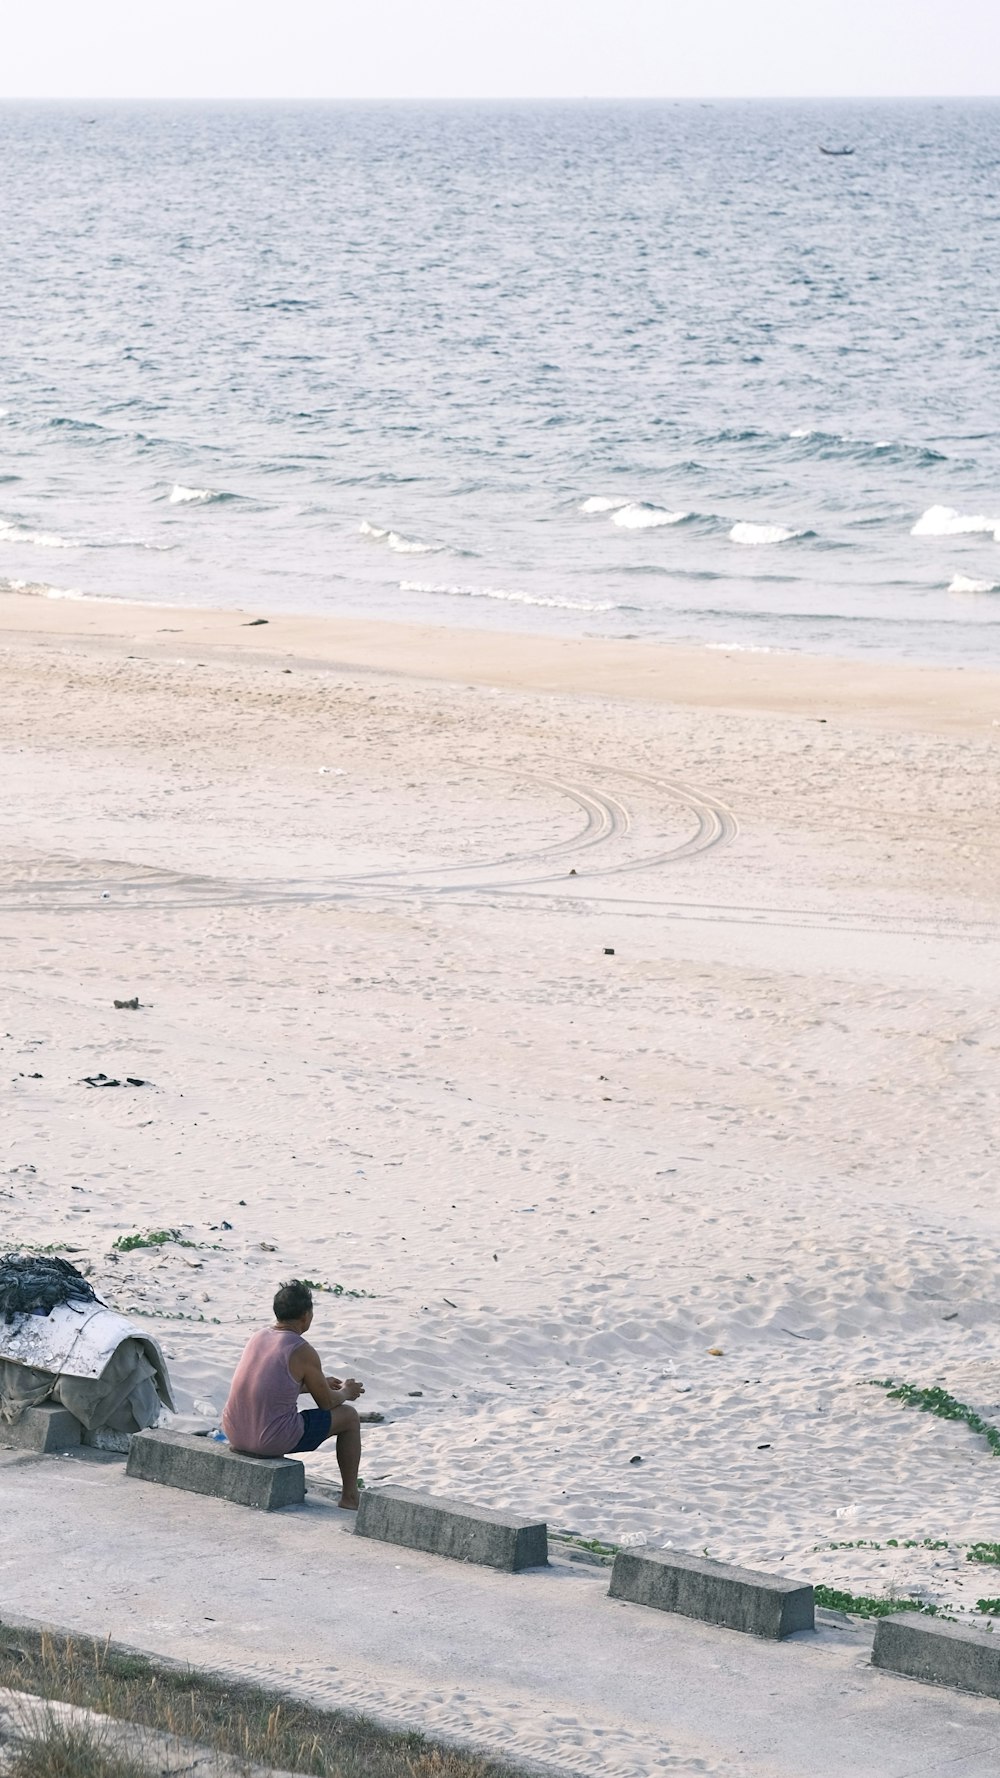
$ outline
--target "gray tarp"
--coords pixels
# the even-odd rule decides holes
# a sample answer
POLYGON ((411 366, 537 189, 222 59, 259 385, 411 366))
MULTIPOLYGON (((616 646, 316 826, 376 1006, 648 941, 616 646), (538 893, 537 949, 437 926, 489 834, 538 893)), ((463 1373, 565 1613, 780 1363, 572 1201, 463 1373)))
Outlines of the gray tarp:
POLYGON ((9 1326, 0 1326, 0 1419, 13 1423, 25 1409, 51 1399, 68 1409, 90 1431, 106 1429, 129 1434, 156 1423, 162 1407, 175 1407, 165 1363, 157 1342, 123 1317, 99 1303, 62 1304, 46 1316, 22 1316, 9 1326))

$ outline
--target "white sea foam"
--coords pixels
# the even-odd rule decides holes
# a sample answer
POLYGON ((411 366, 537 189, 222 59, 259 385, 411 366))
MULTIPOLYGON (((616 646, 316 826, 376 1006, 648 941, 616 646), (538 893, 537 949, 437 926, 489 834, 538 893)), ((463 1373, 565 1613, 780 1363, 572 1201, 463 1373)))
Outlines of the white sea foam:
POLYGON ((624 508, 632 504, 628 499, 622 498, 599 496, 592 496, 583 502, 578 509, 581 514, 604 514, 624 508))
POLYGON ((804 440, 814 435, 816 429, 811 427, 799 427, 790 431, 788 435, 791 440, 804 440))
POLYGON ((222 491, 189 487, 179 484, 174 484, 168 498, 170 504, 205 504, 227 498, 226 494, 222 491))
POLYGON ((31 531, 9 521, 0 520, 0 543, 18 544, 51 549, 71 549, 77 546, 70 541, 49 533, 31 531))
POLYGON ((592 602, 540 596, 519 591, 477 586, 411 581, 401 581, 400 591, 463 598, 486 598, 526 606, 596 613, 603 613, 619 608, 614 601, 592 602))
POLYGON ((706 650, 757 654, 770 654, 776 652, 771 646, 718 641, 710 641, 705 644, 706 650))
POLYGON ((964 594, 987 594, 1000 591, 1000 582, 995 582, 969 577, 957 572, 953 577, 947 589, 949 593, 964 594))
POLYGON ((51 599, 82 600, 87 596, 79 589, 55 587, 46 583, 36 583, 18 579, 0 579, 0 592, 12 592, 51 599))
POLYGON ((956 509, 941 505, 935 505, 925 511, 913 527, 911 536, 947 536, 992 533, 996 541, 1000 541, 1000 518, 992 518, 981 515, 973 516, 962 514, 956 509))
POLYGON ((652 503, 640 502, 629 502, 614 512, 612 522, 617 526, 628 529, 643 529, 674 525, 681 522, 690 515, 685 512, 670 511, 652 503))
POLYGON ((746 522, 738 522, 730 529, 729 536, 732 541, 747 545, 756 545, 779 544, 803 536, 803 532, 778 525, 746 522))
POLYGON ((376 541, 384 541, 390 549, 397 553, 407 555, 418 555, 436 553, 441 547, 406 537, 393 530, 376 526, 363 519, 359 527, 359 534, 369 537, 376 541))

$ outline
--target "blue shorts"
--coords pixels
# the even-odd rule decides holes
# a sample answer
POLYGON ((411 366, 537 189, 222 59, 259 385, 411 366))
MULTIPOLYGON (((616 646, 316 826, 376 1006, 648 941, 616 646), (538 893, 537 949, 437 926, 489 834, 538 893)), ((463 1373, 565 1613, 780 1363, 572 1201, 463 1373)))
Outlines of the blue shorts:
POLYGON ((316 1408, 303 1410, 302 1415, 304 1426, 303 1434, 299 1442, 288 1455, 314 1451, 330 1436, 332 1416, 330 1411, 316 1408))

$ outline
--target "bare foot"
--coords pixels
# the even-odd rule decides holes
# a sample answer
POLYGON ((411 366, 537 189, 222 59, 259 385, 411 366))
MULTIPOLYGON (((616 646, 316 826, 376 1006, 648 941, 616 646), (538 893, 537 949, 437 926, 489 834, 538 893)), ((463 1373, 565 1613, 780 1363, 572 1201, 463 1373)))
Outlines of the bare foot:
POLYGON ((359 1509, 359 1494, 356 1492, 351 1494, 343 1493, 338 1502, 339 1507, 343 1509, 355 1511, 359 1509))

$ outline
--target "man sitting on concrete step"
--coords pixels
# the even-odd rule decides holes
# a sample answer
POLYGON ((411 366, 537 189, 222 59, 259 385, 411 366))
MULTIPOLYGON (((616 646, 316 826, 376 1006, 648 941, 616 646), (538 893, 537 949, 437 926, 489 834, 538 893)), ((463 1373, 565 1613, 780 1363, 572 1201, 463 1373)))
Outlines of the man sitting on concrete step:
POLYGON ((355 1511, 359 1506, 358 1481, 361 1447, 359 1414, 350 1404, 365 1392, 359 1381, 325 1376, 319 1355, 304 1337, 313 1321, 313 1299, 308 1285, 293 1279, 280 1287, 273 1301, 275 1325, 251 1336, 237 1367, 222 1418, 223 1429, 234 1450, 257 1456, 280 1457, 316 1450, 328 1437, 336 1436, 337 1458, 342 1480, 340 1506, 355 1511), (298 1411, 299 1394, 310 1394, 317 1406, 298 1411))

